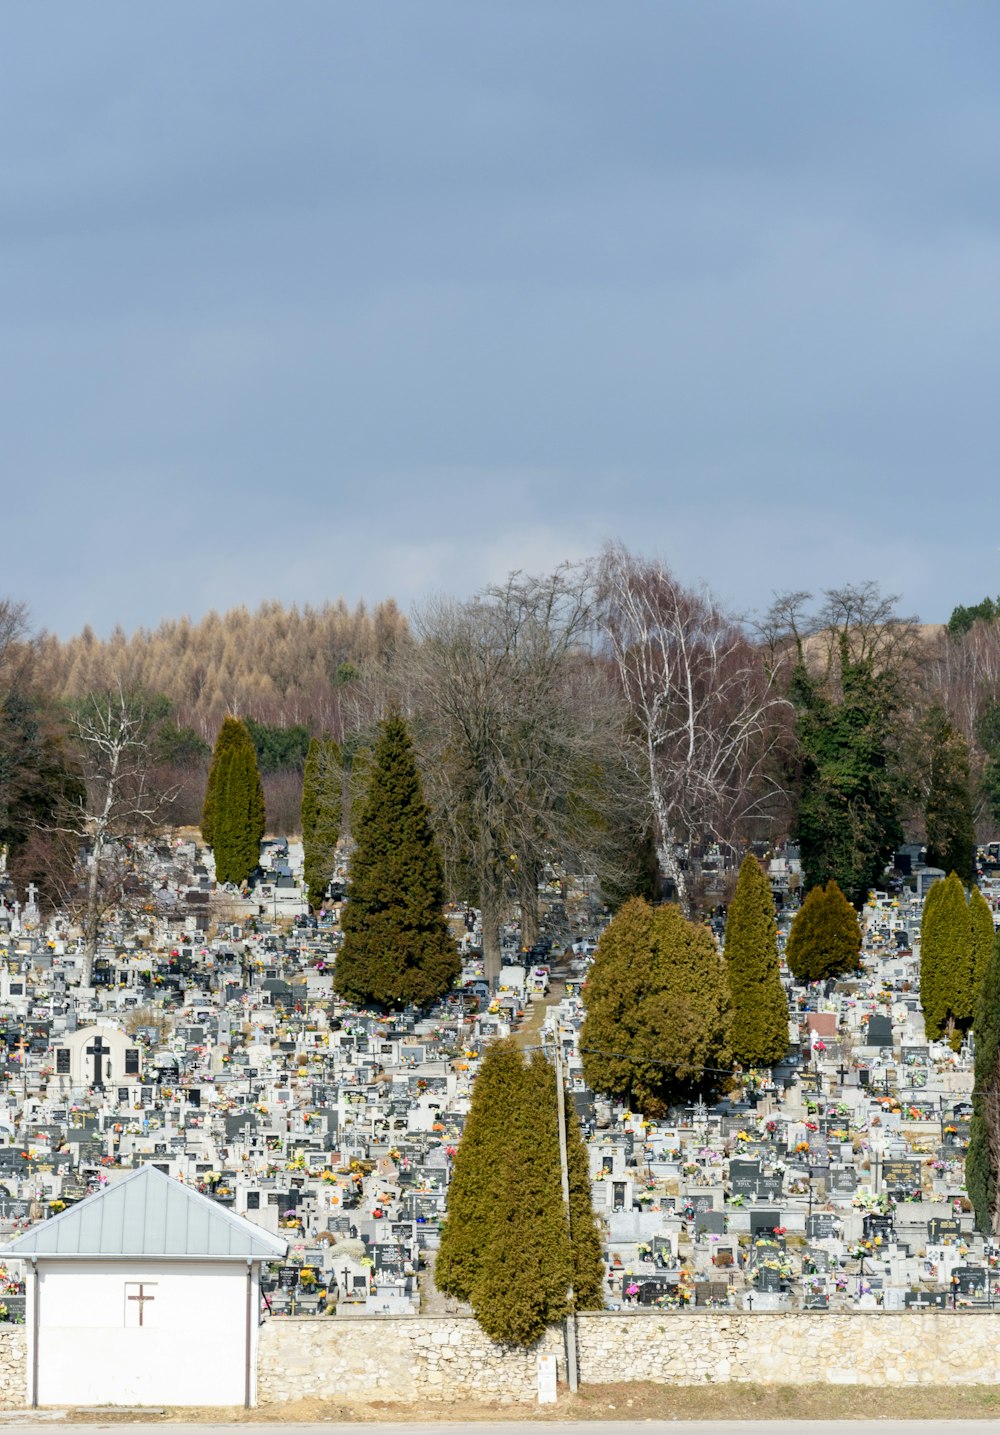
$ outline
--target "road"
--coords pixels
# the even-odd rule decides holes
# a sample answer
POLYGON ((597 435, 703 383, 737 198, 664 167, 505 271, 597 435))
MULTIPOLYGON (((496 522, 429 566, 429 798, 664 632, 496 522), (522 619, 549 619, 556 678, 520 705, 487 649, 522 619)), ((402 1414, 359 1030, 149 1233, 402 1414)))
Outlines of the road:
MULTIPOLYGON (((407 1421, 395 1423, 298 1423, 260 1422, 229 1424, 146 1422, 129 1422, 126 1428, 135 1435, 148 1435, 168 1427, 172 1435, 232 1435, 236 1432, 278 1430, 292 1432, 296 1435, 359 1435, 359 1429, 369 1435, 435 1435, 457 1423, 472 1435, 511 1435, 538 1430, 539 1425, 556 1425, 561 1435, 630 1435, 639 1424, 650 1435, 813 1435, 818 1426, 835 1431, 837 1435, 988 1435, 996 1431, 995 1420, 969 1420, 791 1421, 563 1421, 550 1418, 543 1421, 517 1420, 494 1422, 427 1422, 407 1421)), ((41 1435, 65 1435, 70 1422, 50 1423, 29 1421, 26 1411, 7 1424, 8 1417, 0 1417, 0 1429, 28 1429, 41 1435)), ((75 1428, 117 1430, 124 1428, 120 1419, 104 1423, 97 1417, 85 1422, 73 1421, 75 1428)))

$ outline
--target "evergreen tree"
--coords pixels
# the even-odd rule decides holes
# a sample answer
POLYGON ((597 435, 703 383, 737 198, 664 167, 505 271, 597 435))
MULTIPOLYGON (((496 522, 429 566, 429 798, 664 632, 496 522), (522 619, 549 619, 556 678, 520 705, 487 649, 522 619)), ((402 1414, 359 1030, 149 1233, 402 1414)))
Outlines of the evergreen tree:
POLYGON ((498 1159, 503 1198, 494 1205, 484 1235, 483 1255, 473 1284, 471 1302, 479 1326, 496 1343, 529 1347, 537 1341, 548 1325, 564 1316, 572 1271, 569 1237, 561 1188, 554 1069, 538 1051, 520 1072, 518 1098, 508 1114, 509 1131, 498 1159))
POLYGON ((509 1114, 518 1102, 523 1063, 519 1049, 510 1040, 493 1043, 487 1048, 474 1083, 469 1113, 462 1134, 447 1195, 447 1215, 442 1231, 433 1275, 438 1289, 468 1303, 484 1252, 484 1236, 495 1208, 506 1200, 498 1158, 509 1136, 509 1114))
POLYGON ((226 751, 219 768, 219 782, 214 807, 212 826, 217 883, 243 884, 259 864, 261 842, 265 827, 265 804, 254 748, 248 733, 243 729, 243 740, 226 751))
POLYGON ((547 1325, 564 1315, 568 1288, 572 1280, 577 1308, 599 1309, 603 1306, 601 1244, 593 1209, 586 1151, 574 1118, 567 1112, 567 1150, 572 1238, 568 1230, 561 1188, 555 1079, 553 1069, 539 1052, 527 1064, 513 1042, 506 1041, 489 1047, 474 1085, 471 1107, 459 1148, 448 1193, 448 1213, 435 1266, 435 1282, 441 1290, 472 1303, 478 1322, 491 1338, 503 1344, 533 1345, 547 1325))
POLYGON ((928 715, 923 725, 926 750, 929 754, 929 782, 925 812, 927 863, 946 871, 955 871, 966 887, 973 883, 975 872, 975 834, 970 787, 970 769, 968 745, 963 736, 954 730, 942 709, 936 706, 928 715))
POLYGON ((975 1008, 986 970, 992 955, 995 939, 992 911, 989 904, 978 888, 973 888, 970 896, 969 909, 971 925, 972 954, 973 1008, 975 1008))
POLYGON ((787 1054, 789 1039, 787 1000, 780 979, 774 904, 769 882, 753 854, 748 854, 742 863, 735 892, 729 907, 725 935, 725 958, 733 1015, 730 1041, 734 1058, 743 1068, 758 1065, 773 1066, 787 1054))
POLYGON ((366 800, 355 833, 356 846, 349 868, 349 891, 340 922, 345 935, 335 966, 336 990, 350 1001, 396 1008, 412 1004, 424 1005, 447 991, 461 970, 460 959, 443 914, 444 892, 443 871, 405 722, 397 714, 383 722, 374 755, 366 800))
POLYGON ((724 1086, 731 1064, 729 995, 724 965, 710 932, 686 920, 674 904, 652 909, 639 897, 626 902, 601 937, 584 992, 585 1018, 581 1039, 585 1076, 590 1087, 627 1101, 648 1115, 662 1115, 670 1105, 703 1094, 712 1095, 724 1086))
POLYGON ((227 716, 219 729, 210 765, 205 794, 201 824, 202 837, 207 846, 214 847, 214 830, 216 806, 222 781, 222 773, 228 753, 247 740, 248 734, 242 722, 231 716, 227 716))
POLYGON ((857 906, 878 881, 903 835, 898 813, 900 784, 892 769, 891 750, 893 723, 898 701, 896 676, 890 668, 878 665, 871 655, 859 659, 852 656, 850 632, 842 632, 838 639, 839 682, 833 694, 812 677, 803 661, 795 668, 790 693, 797 710, 797 731, 800 749, 800 784, 797 829, 806 888, 811 889, 833 879, 857 906))
POLYGON ((593 1205, 587 1148, 572 1103, 567 1102, 567 1164, 569 1181, 572 1275, 575 1309, 580 1310, 599 1310, 604 1308, 603 1287, 604 1270, 601 1235, 593 1205))
POLYGON ((343 766, 340 745, 331 740, 311 739, 304 766, 301 806, 301 820, 304 854, 304 878, 310 904, 315 909, 320 906, 333 875, 342 815, 343 766))
POLYGON ((957 1050, 960 1045, 962 1034, 969 1029, 973 1018, 975 984, 972 919, 961 880, 953 871, 947 879, 933 883, 925 901, 921 925, 920 996, 928 1040, 937 1040, 946 1035, 957 1050))
POLYGON ((966 1189, 975 1209, 977 1227, 984 1234, 996 1234, 1000 1229, 1000 1213, 998 1209, 998 1171, 991 1149, 991 1134, 994 1152, 1000 1148, 1000 936, 993 941, 978 997, 974 1024, 975 1052, 973 1107, 969 1144, 965 1165, 966 1189))
POLYGON ((823 887, 816 886, 809 891, 793 920, 786 947, 786 962, 796 982, 805 983, 823 981, 860 970, 861 933, 855 912, 836 882, 832 879, 823 887))

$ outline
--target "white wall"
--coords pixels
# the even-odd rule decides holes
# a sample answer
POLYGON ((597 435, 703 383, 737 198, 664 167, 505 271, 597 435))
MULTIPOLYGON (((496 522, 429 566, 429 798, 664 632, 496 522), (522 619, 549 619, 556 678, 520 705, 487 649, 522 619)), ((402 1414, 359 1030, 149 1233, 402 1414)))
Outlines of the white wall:
MULTIPOLYGON (((39 1296, 38 1404, 43 1405, 242 1405, 245 1399, 246 1262, 108 1261, 39 1261, 39 1296), (155 1298, 143 1304, 143 1326, 136 1324, 137 1304, 126 1301, 126 1286, 140 1284, 155 1298)), ((255 1379, 259 1295, 255 1270, 251 1296, 251 1402, 256 1400, 255 1379)), ((34 1318, 34 1279, 29 1265, 26 1322, 31 1343, 34 1318)), ((29 1349, 27 1396, 31 1399, 32 1361, 29 1349)))

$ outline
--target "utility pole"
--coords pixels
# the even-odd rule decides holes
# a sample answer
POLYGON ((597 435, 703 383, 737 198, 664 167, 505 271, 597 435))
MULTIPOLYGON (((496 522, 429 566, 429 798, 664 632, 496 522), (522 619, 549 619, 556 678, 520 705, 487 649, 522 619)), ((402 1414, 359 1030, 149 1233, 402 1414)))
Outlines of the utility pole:
MULTIPOLYGON (((572 1225, 570 1202, 563 1074, 561 1046, 558 1029, 555 1034, 555 1064, 559 1147, 562 1192, 571 1251, 572 1247, 572 1225)), ((577 1364, 577 1340, 575 1314, 575 1295, 571 1282, 567 1295, 568 1306, 565 1325, 565 1335, 567 1359, 567 1377, 570 1393, 576 1393, 579 1387, 577 1364)))

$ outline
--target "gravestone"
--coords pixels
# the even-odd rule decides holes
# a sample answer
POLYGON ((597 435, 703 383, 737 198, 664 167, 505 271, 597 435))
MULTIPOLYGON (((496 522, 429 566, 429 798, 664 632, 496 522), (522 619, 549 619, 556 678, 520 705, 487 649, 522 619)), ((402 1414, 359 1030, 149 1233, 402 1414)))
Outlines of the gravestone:
POLYGON ((893 1043, 891 1019, 885 1015, 875 1014, 870 1017, 868 1024, 866 1039, 864 1044, 871 1047, 886 1048, 891 1048, 893 1043))
POLYGON ((882 1163, 882 1185, 897 1199, 921 1193, 921 1161, 895 1158, 885 1158, 882 1163))
POLYGON ((806 1235, 811 1240, 830 1238, 835 1235, 836 1220, 833 1214, 820 1212, 807 1216, 806 1227, 806 1235))
POLYGON ((928 1240, 934 1244, 942 1244, 949 1240, 957 1240, 961 1234, 961 1222, 956 1218, 933 1218, 927 1222, 928 1240))
POLYGON ((694 1219, 696 1237, 703 1235, 720 1235, 725 1234, 726 1219, 725 1212, 710 1210, 696 1212, 694 1219))

